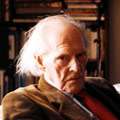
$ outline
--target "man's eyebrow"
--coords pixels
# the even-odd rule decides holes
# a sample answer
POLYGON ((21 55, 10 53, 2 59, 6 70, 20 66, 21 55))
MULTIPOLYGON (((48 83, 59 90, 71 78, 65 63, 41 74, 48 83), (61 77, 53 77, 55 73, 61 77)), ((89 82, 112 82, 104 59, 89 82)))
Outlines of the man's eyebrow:
POLYGON ((67 56, 69 55, 67 53, 63 53, 59 55, 58 54, 57 58, 67 56))

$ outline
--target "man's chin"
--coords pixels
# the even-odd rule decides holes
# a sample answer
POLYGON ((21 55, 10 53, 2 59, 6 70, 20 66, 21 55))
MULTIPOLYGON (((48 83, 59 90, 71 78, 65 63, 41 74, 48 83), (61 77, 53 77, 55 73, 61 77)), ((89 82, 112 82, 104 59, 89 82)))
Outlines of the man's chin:
POLYGON ((83 84, 75 83, 69 84, 71 83, 67 83, 63 88, 63 92, 64 91, 71 94, 78 94, 81 90, 83 88, 83 84))

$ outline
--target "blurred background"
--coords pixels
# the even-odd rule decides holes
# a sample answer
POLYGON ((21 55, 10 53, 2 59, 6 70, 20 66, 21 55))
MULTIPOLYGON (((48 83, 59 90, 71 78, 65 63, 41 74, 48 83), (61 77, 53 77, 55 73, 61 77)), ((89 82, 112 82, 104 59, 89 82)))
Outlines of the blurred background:
POLYGON ((24 75, 20 76, 16 74, 15 65, 17 60, 18 54, 25 41, 24 36, 25 38, 25 32, 33 26, 41 19, 47 16, 61 14, 66 14, 72 16, 76 20, 81 23, 84 28, 86 29, 86 33, 88 38, 88 49, 87 51, 89 60, 86 68, 86 76, 100 76, 105 78, 113 84, 120 83, 120 6, 120 1, 118 0, 61 0, 0 0, 0 102, 4 95, 9 92, 19 87, 25 86, 37 82, 37 78, 29 78, 24 75))

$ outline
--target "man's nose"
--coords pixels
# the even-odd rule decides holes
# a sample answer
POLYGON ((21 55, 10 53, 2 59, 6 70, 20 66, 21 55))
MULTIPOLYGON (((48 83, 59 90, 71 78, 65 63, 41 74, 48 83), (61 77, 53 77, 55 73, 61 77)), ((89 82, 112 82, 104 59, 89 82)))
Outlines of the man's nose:
POLYGON ((72 59, 69 66, 70 70, 71 71, 78 72, 80 69, 80 64, 78 60, 77 59, 73 59, 73 61, 72 59))

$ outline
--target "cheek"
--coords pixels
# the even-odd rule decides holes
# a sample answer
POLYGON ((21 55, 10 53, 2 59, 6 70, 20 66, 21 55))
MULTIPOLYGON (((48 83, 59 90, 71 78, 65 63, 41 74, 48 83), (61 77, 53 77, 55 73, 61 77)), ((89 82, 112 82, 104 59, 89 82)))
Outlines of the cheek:
POLYGON ((68 73, 68 70, 66 66, 57 65, 56 63, 56 67, 54 68, 56 68, 56 72, 59 79, 61 83, 62 85, 62 83, 66 77, 68 73))
POLYGON ((46 68, 47 68, 46 72, 49 73, 49 77, 50 75, 52 79, 57 79, 59 82, 62 75, 62 67, 54 63, 50 63, 48 64, 47 64, 46 68))
POLYGON ((60 65, 56 64, 55 67, 56 72, 59 78, 61 78, 61 77, 63 73, 63 67, 60 65))

